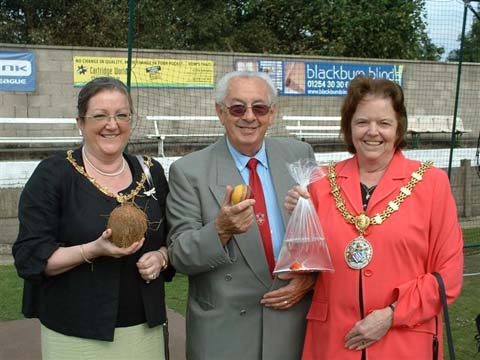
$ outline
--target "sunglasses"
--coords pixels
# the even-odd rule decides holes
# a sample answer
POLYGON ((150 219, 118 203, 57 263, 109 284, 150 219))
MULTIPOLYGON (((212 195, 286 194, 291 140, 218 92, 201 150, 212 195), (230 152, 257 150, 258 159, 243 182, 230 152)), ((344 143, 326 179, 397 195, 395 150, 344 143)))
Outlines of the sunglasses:
POLYGON ((223 104, 228 110, 230 114, 231 115, 235 117, 239 117, 243 116, 246 112, 248 108, 251 108, 253 113, 257 116, 265 116, 270 110, 271 106, 263 104, 257 104, 249 106, 248 106, 241 104, 237 104, 229 106, 223 104))

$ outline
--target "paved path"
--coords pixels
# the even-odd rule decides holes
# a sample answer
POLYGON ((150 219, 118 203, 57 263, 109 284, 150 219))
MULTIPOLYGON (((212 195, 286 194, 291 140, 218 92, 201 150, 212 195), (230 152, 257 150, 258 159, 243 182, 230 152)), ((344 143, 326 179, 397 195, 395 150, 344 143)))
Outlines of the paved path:
MULTIPOLYGON (((0 322, 0 360, 41 360, 40 339, 40 324, 37 319, 26 319, 13 321, 0 322)), ((171 360, 185 360, 185 320, 181 315, 171 310, 167 310, 169 322, 170 340, 170 354, 171 360)))

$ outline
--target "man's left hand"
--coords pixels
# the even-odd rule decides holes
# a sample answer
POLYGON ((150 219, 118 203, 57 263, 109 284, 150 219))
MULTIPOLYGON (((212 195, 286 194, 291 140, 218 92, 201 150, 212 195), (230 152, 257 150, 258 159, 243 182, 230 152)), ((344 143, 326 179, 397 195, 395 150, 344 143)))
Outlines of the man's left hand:
POLYGON ((280 274, 279 278, 286 280, 290 280, 288 284, 278 289, 269 292, 264 295, 260 303, 268 307, 283 310, 287 309, 293 306, 297 303, 314 287, 316 279, 316 275, 312 273, 304 274, 297 274, 288 273, 284 274, 280 274))

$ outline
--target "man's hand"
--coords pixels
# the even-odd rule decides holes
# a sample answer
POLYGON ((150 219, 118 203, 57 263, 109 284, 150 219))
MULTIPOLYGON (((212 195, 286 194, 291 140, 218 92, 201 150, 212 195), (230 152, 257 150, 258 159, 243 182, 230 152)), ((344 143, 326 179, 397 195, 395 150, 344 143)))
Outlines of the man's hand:
POLYGON ((345 338, 345 347, 352 350, 361 350, 371 345, 382 338, 388 331, 392 325, 393 315, 393 310, 389 307, 382 309, 373 311, 363 319, 357 322, 353 328, 348 333, 345 338))
POLYGON ((287 273, 285 274, 280 274, 279 278, 287 280, 290 279, 290 282, 286 285, 276 290, 266 293, 260 302, 267 307, 283 310, 290 308, 297 303, 314 287, 316 279, 316 274, 311 273, 303 274, 297 274, 287 273))
POLYGON ((231 186, 227 186, 224 201, 215 221, 215 225, 221 241, 223 245, 226 245, 233 235, 246 232, 252 225, 255 219, 253 207, 255 203, 255 199, 246 199, 233 206, 231 202, 231 197, 233 189, 231 186))

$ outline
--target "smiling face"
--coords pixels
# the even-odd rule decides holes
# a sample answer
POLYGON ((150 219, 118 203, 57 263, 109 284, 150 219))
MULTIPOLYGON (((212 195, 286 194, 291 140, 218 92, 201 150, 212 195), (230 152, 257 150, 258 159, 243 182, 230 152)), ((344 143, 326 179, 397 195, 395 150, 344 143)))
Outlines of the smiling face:
POLYGON ((89 153, 99 159, 110 160, 120 156, 128 141, 131 131, 131 122, 117 122, 112 115, 121 114, 130 114, 131 110, 129 104, 127 96, 122 92, 115 90, 103 90, 92 96, 88 102, 85 118, 78 118, 77 122, 84 136, 84 143, 89 153), (93 118, 91 118, 96 115, 111 115, 107 121, 98 121, 93 118))
POLYGON ((276 112, 276 107, 274 103, 266 115, 256 115, 251 106, 256 105, 270 105, 268 86, 263 79, 257 78, 246 78, 236 77, 230 81, 226 95, 223 104, 216 104, 216 110, 219 118, 225 129, 226 134, 231 145, 238 151, 247 156, 253 156, 260 150, 267 130, 272 123, 276 112), (228 107, 241 104, 247 107, 246 112, 240 116, 234 116, 230 114, 228 107))
POLYGON ((358 156, 360 163, 381 165, 388 164, 394 154, 396 149, 395 145, 397 138, 397 131, 398 123, 397 116, 393 108, 391 99, 387 97, 376 97, 368 94, 363 100, 358 103, 355 113, 354 112, 351 125, 352 133, 352 142, 358 156))

